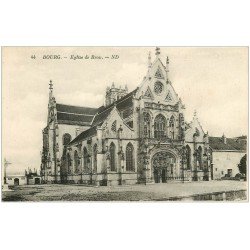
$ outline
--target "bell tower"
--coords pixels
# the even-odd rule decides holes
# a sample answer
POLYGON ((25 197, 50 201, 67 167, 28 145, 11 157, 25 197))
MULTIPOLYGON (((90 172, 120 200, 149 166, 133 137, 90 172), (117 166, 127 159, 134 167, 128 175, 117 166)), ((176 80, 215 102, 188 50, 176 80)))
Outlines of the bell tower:
POLYGON ((112 87, 107 87, 106 91, 105 102, 105 106, 109 106, 110 105, 116 101, 120 99, 128 93, 128 89, 126 84, 124 88, 120 87, 116 87, 114 83, 114 81, 111 86, 112 87))

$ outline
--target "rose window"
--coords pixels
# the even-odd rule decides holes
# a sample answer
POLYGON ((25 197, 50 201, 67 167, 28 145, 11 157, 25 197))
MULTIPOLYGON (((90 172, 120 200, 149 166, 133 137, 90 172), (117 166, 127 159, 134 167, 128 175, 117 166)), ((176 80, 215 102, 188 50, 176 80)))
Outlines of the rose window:
POLYGON ((154 88, 155 93, 158 94, 158 95, 162 93, 163 89, 163 84, 160 82, 156 82, 154 88))

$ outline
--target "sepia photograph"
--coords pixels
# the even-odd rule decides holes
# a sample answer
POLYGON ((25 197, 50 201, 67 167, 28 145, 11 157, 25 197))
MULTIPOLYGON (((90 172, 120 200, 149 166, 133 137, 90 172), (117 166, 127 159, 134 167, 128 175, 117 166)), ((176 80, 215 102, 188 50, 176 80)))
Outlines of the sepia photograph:
POLYGON ((102 202, 248 202, 247 158, 248 126, 248 47, 156 47, 2 47, 2 202, 102 202))

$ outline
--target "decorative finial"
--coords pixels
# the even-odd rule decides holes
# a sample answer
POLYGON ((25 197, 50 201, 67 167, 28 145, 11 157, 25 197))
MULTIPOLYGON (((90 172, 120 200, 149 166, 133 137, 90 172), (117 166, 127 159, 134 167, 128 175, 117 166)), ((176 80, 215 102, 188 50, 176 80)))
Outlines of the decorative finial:
POLYGON ((169 59, 167 55, 166 62, 166 71, 169 72, 169 59))
POLYGON ((112 88, 116 88, 115 87, 114 81, 112 84, 112 88))
POLYGON ((156 49, 155 55, 158 56, 160 55, 160 49, 161 48, 157 47, 156 47, 155 51, 156 49))
POLYGON ((149 52, 148 57, 148 68, 151 68, 152 65, 151 60, 151 52, 149 52))
POLYGON ((197 112, 198 111, 194 110, 194 118, 198 117, 197 116, 197 112))
POLYGON ((53 85, 52 80, 50 80, 49 87, 49 88, 52 92, 53 88, 53 85))

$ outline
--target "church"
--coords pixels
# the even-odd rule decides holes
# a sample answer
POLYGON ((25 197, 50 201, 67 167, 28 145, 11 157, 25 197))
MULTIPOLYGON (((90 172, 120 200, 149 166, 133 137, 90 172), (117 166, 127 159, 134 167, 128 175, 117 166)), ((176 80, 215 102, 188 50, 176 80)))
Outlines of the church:
POLYGON ((168 75, 169 71, 169 58, 161 59, 160 48, 156 48, 154 61, 149 52, 147 66, 145 62, 145 75, 139 86, 130 92, 127 87, 117 87, 114 83, 106 89, 105 98, 105 105, 95 108, 81 106, 73 106, 57 103, 53 91, 53 84, 50 80, 47 125, 43 130, 43 146, 41 164, 41 174, 43 183, 64 183, 98 185, 122 185, 172 182, 177 181, 209 181, 211 177, 211 153, 208 134, 204 132, 195 112, 192 121, 188 123, 185 119, 185 106, 174 90, 174 85, 168 75))

